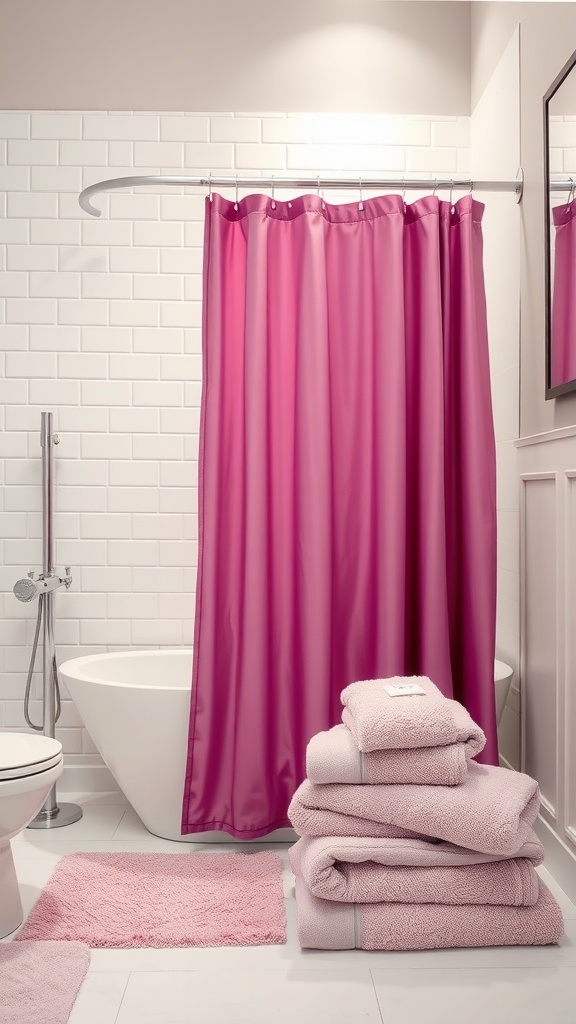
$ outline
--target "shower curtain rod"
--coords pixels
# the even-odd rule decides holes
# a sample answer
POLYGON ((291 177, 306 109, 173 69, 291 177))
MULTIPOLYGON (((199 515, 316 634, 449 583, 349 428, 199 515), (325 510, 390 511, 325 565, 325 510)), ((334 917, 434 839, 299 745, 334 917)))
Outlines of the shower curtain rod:
POLYGON ((576 178, 567 176, 565 179, 554 179, 549 182, 549 191, 565 191, 569 192, 576 189, 576 178))
POLYGON ((302 177, 298 178, 280 177, 201 176, 143 175, 122 177, 100 181, 85 188, 79 195, 79 205, 85 212, 99 218, 102 212, 90 203, 91 197, 101 192, 129 187, 154 185, 195 186, 210 189, 214 187, 252 189, 270 189, 283 188, 316 190, 335 189, 355 189, 370 191, 383 189, 404 190, 429 190, 432 186, 435 190, 474 190, 488 192, 515 192, 517 204, 521 201, 524 179, 522 168, 520 168, 516 179, 505 181, 475 181, 468 179, 384 179, 364 177, 350 178, 340 178, 302 177))

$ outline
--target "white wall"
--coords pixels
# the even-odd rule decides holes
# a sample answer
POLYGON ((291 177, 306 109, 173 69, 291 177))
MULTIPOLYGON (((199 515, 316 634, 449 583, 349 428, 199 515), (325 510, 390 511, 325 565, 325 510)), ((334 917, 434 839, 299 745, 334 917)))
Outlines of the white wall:
POLYGON ((215 110, 369 111, 382 113, 469 114, 469 4, 463 3, 372 2, 367 0, 292 0, 287 5, 261 0, 100 0, 97 4, 72 0, 21 0, 0 5, 0 101, 4 107, 31 109, 215 110))
MULTIPOLYGON (((200 326, 203 196, 170 189, 97 197, 104 212, 100 221, 83 214, 76 199, 81 188, 97 180, 130 173, 188 171, 343 173, 446 177, 469 174, 469 118, 261 114, 66 112, 1 113, 0 213, 0 290, 0 477, 3 507, 0 517, 2 620, 0 624, 0 727, 23 728, 22 702, 37 605, 21 605, 10 592, 17 577, 40 564, 40 410, 53 410, 62 442, 56 450, 56 553, 58 567, 71 564, 75 585, 56 597, 56 637, 60 661, 84 652, 190 643, 192 636, 196 555, 196 480, 201 367, 200 326)), ((70 701, 65 698, 58 736, 78 763, 93 760, 93 747, 70 701)), ((39 677, 35 678, 33 713, 39 721, 39 677)))
MULTIPOLYGON (((499 731, 499 750, 506 762, 516 768, 520 768, 520 716, 519 683, 520 644, 519 591, 519 512, 517 454, 513 441, 519 436, 520 246, 520 208, 509 194, 477 194, 486 204, 483 225, 486 258, 484 264, 486 284, 493 406, 497 457, 498 558, 496 656, 514 668, 515 675, 499 731)), ((519 31, 516 27, 475 106, 471 119, 471 169, 474 179, 514 179, 520 162, 519 31)))
POLYGON ((495 63, 495 57, 519 21, 520 25, 521 71, 521 160, 526 180, 521 212, 521 435, 526 436, 576 423, 576 393, 545 401, 545 287, 544 264, 545 242, 544 195, 543 96, 576 48, 576 3, 471 3, 472 81, 472 97, 477 97, 495 63))

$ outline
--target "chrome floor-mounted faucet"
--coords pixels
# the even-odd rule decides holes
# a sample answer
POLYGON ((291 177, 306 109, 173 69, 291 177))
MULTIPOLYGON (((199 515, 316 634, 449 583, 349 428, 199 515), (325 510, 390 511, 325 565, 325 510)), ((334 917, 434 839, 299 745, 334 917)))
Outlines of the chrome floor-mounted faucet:
MULTIPOLYGON (((31 570, 25 578, 18 580, 14 586, 13 591, 18 600, 26 603, 38 596, 39 602, 36 628, 25 694, 24 713, 28 725, 48 737, 55 738, 55 725, 60 713, 60 699, 55 651, 53 621, 53 595, 58 589, 71 587, 72 579, 69 566, 65 571, 65 576, 61 577, 56 573, 53 563, 53 467, 54 445, 59 443, 59 438, 53 431, 53 413, 41 412, 42 483, 42 533, 43 563, 42 572, 37 575, 31 570), (36 656, 39 634, 43 624, 43 706, 42 725, 36 725, 30 720, 29 709, 30 688, 36 656)), ((50 828, 68 825, 82 817, 82 809, 76 804, 58 804, 56 798, 56 785, 54 785, 38 815, 29 823, 28 828, 50 828)))

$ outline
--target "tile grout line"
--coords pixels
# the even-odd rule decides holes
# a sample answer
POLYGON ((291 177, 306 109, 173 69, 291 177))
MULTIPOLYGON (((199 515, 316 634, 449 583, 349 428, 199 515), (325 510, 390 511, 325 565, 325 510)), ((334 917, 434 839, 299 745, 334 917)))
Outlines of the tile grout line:
POLYGON ((118 1024, 119 1016, 121 1012, 128 985, 130 981, 131 976, 133 972, 128 972, 128 976, 124 987, 120 1001, 116 1015, 114 1019, 114 1024, 118 1024))
POLYGON ((377 989, 373 971, 375 969, 369 968, 370 977, 372 984, 377 1006, 381 1021, 381 1024, 385 1024, 383 1013, 380 1003, 377 989))

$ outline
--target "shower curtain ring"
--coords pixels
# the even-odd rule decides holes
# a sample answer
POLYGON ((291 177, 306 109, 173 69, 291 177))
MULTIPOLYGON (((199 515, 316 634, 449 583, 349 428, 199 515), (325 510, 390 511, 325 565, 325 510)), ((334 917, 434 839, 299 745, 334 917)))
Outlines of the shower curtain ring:
POLYGON ((576 183, 573 177, 570 176, 571 187, 570 189, 568 202, 571 203, 574 199, 576 191, 576 183))
POLYGON ((321 200, 321 209, 324 210, 326 209, 323 190, 320 185, 320 174, 317 177, 317 193, 321 200))
POLYGON ((402 179, 403 188, 402 193, 402 200, 404 211, 405 213, 406 211, 406 184, 404 176, 402 179))
POLYGON ((238 202, 238 175, 236 175, 235 178, 235 200, 234 209, 237 211, 239 207, 238 202))
POLYGON ((451 179, 450 184, 449 201, 451 209, 451 212, 454 212, 453 201, 453 197, 454 183, 453 179, 451 179))
POLYGON ((434 183, 433 194, 432 192, 433 197, 436 197, 437 188, 438 186, 438 182, 437 178, 434 179, 434 183))
POLYGON ((470 179, 468 195, 472 195, 473 191, 473 181, 471 180, 470 179))
POLYGON ((360 176, 359 179, 359 195, 360 197, 358 205, 358 210, 363 212, 364 208, 362 197, 362 180, 360 176))
POLYGON ((213 200, 212 193, 212 189, 211 172, 209 173, 208 182, 208 198, 211 203, 213 200))
POLYGON ((271 207, 274 211, 276 209, 275 192, 274 176, 271 174, 271 207))

